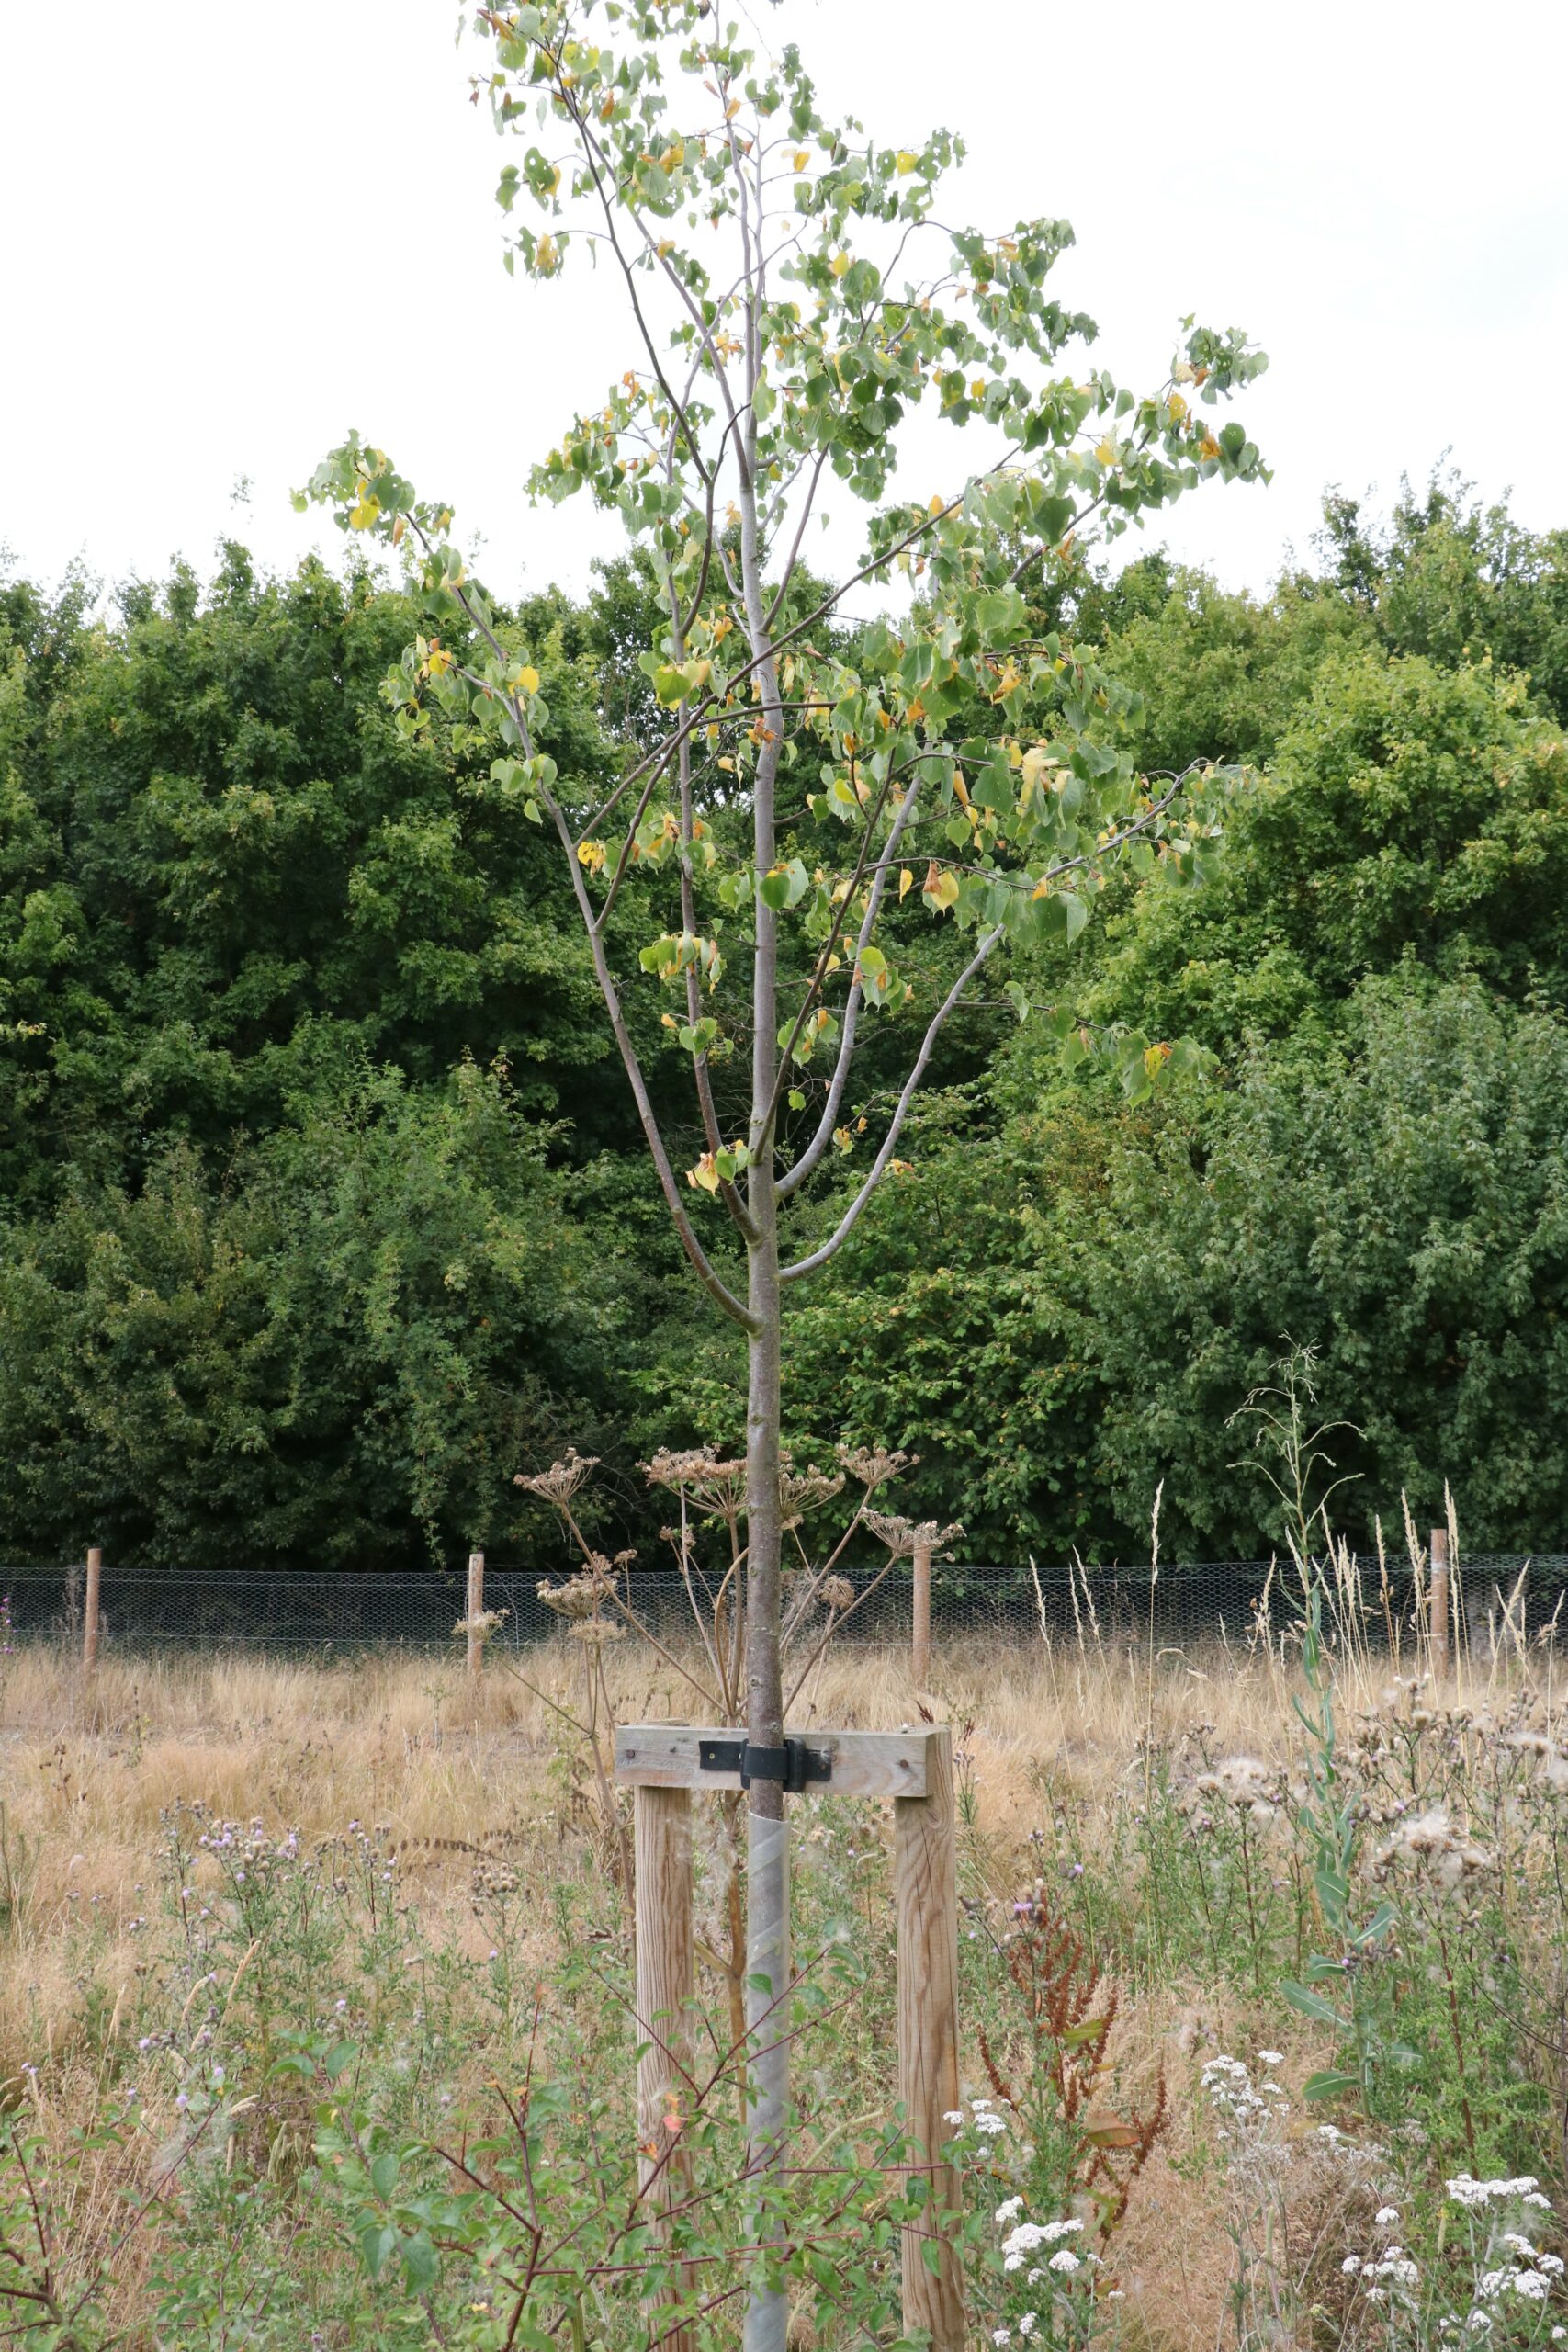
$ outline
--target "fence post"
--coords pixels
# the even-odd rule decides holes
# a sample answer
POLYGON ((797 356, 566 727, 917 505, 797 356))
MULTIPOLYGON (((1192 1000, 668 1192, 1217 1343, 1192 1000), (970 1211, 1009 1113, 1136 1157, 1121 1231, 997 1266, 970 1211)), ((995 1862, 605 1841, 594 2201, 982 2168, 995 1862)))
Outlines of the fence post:
POLYGON ((927 1794, 896 1800, 895 1881, 897 1941, 897 2033, 899 2089, 908 2136, 919 2143, 931 2188, 922 2228, 904 2231, 902 2255, 903 2324, 907 2333, 929 2332, 931 2352, 963 2352, 964 2328, 959 2272, 945 2218, 958 2204, 952 2169, 934 2159, 953 2128, 944 2119, 958 2108, 956 1835, 951 1732, 945 1726, 933 1733, 927 1749, 927 1794), (922 2248, 934 2233, 942 2247, 939 2270, 930 2269, 922 2248))
POLYGON ((931 1663, 931 1545, 917 1543, 912 1555, 912 1615, 911 1677, 917 1688, 923 1688, 929 1680, 931 1663))
POLYGON ((85 1588, 83 1642, 83 1664, 85 1671, 91 1673, 96 1667, 99 1646, 99 1602, 102 1555, 101 1547, 92 1546, 87 1549, 85 1559, 85 1588))
MULTIPOLYGON (((694 1994, 693 1884, 691 1797, 689 1789, 637 1786, 635 1791, 635 2018, 641 2050, 637 2066, 637 2135, 640 2177, 646 2189, 658 2175, 650 2201, 663 2212, 682 2202, 689 2189, 690 2165, 682 2129, 691 2084, 690 2006, 694 1994)), ((694 2332, 683 2327, 659 2338, 666 2352, 694 2352, 694 2332)))
POLYGON ((1430 1535, 1430 1579, 1429 1608, 1431 1668, 1435 1678, 1446 1678, 1450 1666, 1450 1596, 1447 1528, 1432 1528, 1430 1535))
POLYGON ((484 1554, 480 1551, 470 1552, 468 1566, 467 1639, 467 1673, 471 1679, 479 1676, 482 1670, 484 1642, 479 1622, 484 1611, 484 1554))

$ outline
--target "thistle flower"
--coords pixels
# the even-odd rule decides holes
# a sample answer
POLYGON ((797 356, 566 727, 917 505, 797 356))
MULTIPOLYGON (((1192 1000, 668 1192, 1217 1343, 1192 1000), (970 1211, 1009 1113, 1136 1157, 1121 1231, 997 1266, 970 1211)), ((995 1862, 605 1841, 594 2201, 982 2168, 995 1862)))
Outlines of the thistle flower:
POLYGON ((1274 1817, 1280 1802, 1280 1792, 1267 1766, 1255 1758, 1238 1754, 1222 1760, 1213 1770, 1197 1777, 1191 1785, 1194 1792, 1218 1797, 1238 1810, 1266 1820, 1274 1817))
POLYGON ((1380 1877, 1400 1864, 1426 1870, 1443 1886, 1450 1889, 1493 1868, 1493 1856, 1455 1827, 1446 1809, 1439 1804, 1404 1821, 1378 1855, 1375 1867, 1380 1877))

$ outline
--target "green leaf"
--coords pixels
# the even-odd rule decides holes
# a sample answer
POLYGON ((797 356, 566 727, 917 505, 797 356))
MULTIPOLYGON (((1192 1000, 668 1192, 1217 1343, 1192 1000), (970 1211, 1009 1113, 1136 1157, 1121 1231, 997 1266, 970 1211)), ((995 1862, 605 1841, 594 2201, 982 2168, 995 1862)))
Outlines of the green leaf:
POLYGON ((987 642, 1016 636, 1022 628, 1026 612, 1023 596, 1011 587, 981 594, 975 599, 974 613, 976 626, 987 642))
POLYGON ((1302 2096, 1306 2101, 1314 2102, 1337 2098, 1357 2091, 1359 2086, 1357 2076, 1337 2071, 1324 2071, 1310 2076, 1303 2086, 1302 2096))
POLYGON ((792 908, 798 903, 810 886, 810 878, 803 861, 796 857, 787 863, 775 865, 758 882, 758 894, 765 904, 775 910, 792 908))
POLYGON ((381 2223, 378 2218, 372 2217, 363 2223, 358 2233, 358 2243, 365 2266, 371 2278, 378 2278, 387 2262, 397 2247, 398 2234, 395 2228, 381 2223))
POLYGON ((396 2187, 400 2171, 400 2161, 395 2152, 387 2151, 375 2157, 370 2165, 370 2178, 377 2195, 384 2200, 389 2200, 396 2187))
POLYGON ((1301 2014, 1318 2022, 1344 2030, 1345 2021, 1338 2011, 1320 1995, 1306 1986, 1290 1980, 1280 1982, 1280 1990, 1284 1999, 1301 2014))
POLYGON ((440 2260, 434 2245, 427 2232, 422 2231, 402 2240, 400 2250, 405 2278, 410 2289, 416 2292, 427 2290, 436 2283, 440 2269, 440 2260))

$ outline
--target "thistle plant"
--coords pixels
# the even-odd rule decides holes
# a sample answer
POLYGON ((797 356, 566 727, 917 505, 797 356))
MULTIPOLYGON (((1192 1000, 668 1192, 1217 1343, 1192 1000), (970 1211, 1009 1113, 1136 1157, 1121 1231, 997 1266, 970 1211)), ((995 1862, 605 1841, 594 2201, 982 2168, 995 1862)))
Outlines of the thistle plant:
POLYGON ((1297 1835, 1309 1858, 1313 1887, 1329 1950, 1311 1953, 1304 1983, 1282 1981, 1281 1995, 1301 2015, 1333 2029, 1341 2044, 1338 2064, 1314 2075, 1303 2087, 1303 2098, 1314 2102, 1353 2094, 1365 2112, 1372 2111, 1380 2074, 1391 2064, 1415 2064, 1417 2053, 1391 2038, 1384 2026, 1388 2003, 1378 1979, 1378 1965, 1398 1915, 1393 1904, 1382 1900, 1365 1911, 1355 1872, 1359 1831, 1355 1789, 1345 1784, 1340 1771, 1333 1678, 1323 1638, 1323 1579, 1315 1575, 1310 1583, 1302 1631, 1302 1668, 1311 1704, 1293 1694, 1292 1705, 1306 1735, 1305 1789, 1295 1814, 1297 1835))

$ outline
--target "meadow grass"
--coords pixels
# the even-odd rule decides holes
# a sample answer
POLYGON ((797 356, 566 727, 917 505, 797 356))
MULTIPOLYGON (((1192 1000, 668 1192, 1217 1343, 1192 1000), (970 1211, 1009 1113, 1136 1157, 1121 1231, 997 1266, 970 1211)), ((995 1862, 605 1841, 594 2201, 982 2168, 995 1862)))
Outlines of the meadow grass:
MULTIPOLYGON (((1105 2293, 1088 2319, 1036 2317, 1038 2341, 1106 2332, 1148 2346, 1392 2341, 1390 2306, 1343 2264, 1378 2256, 1374 2216, 1397 2191, 1442 2301, 1396 2340, 1437 2344, 1438 2317, 1469 2320, 1443 2200, 1452 2177, 1561 2179, 1564 1920, 1558 1872, 1563 1764, 1554 1654, 1461 1656, 1447 1688, 1377 1649, 1366 1622, 1330 1649, 1331 1786, 1324 1792, 1324 1723, 1291 1634, 1178 1652, 1100 1636, 952 1646, 917 1691, 901 1652, 842 1648, 823 1659, 796 1710, 799 1722, 883 1729, 931 1715, 956 1726, 964 1845, 964 2129, 980 2222, 994 2188, 1099 2233, 1105 2293), (1289 1996, 1328 1936, 1320 1869, 1324 1805, 1350 1820, 1345 1944, 1392 1898, 1396 1917, 1368 1945, 1359 2086, 1307 2106, 1301 2086, 1345 2062, 1346 2033, 1289 1996), (1147 2144, 1096 2164, 1095 2147, 1143 2120, 1147 2144), (974 2128, 998 2099, 1012 2100, 1012 2138, 974 2128)), ((114 2278, 93 2288, 103 2330, 23 2342, 299 2343, 302 2295, 321 2344, 465 2341, 429 2306, 366 2305, 352 2229, 300 2217, 301 2181, 320 2210, 321 2098, 276 2086, 344 2018, 366 2106, 404 2136, 478 2131, 536 2026, 535 1989, 585 1956, 613 1987, 629 1946, 622 1809, 586 1752, 583 1647, 567 1637, 465 1679, 460 1659, 372 1657, 324 1666, 247 1657, 106 1657, 90 1682, 61 1654, 24 1649, 0 1672, 0 2096, 59 2169, 57 2265, 90 2287, 107 2247, 114 2278), (221 2130, 228 2188, 177 2154, 197 2112, 221 2130), (209 2308, 199 2249, 230 2240, 235 2291, 209 2308), (79 2147, 131 2089, 135 2115, 109 2157, 79 2147), (250 2173, 272 2201, 237 2215, 231 2183, 250 2173), (129 2238, 118 2217, 151 2183, 152 2207, 129 2238), (317 1855, 321 1903, 297 1875, 317 1855)), ((801 1937, 841 1914, 857 1939, 866 1989, 832 2027, 811 2075, 818 2117, 853 2109, 862 2138, 892 2096, 886 1814, 838 1802, 795 1809, 801 1937)), ((721 2021, 734 2002, 733 1807, 699 1807, 699 1943, 705 1999, 721 2021)), ((604 1653, 604 1693, 620 1721, 693 1717, 679 1664, 626 1641, 604 1653)), ((976 2342, 1018 2320, 1011 2277, 976 2270, 976 2342)), ((629 2070, 633 2036, 608 1994, 592 2063, 629 2070)), ((801 2308, 799 2341, 893 2340, 844 2334, 801 2308)), ((597 2343, 640 2341, 626 2299, 621 2319, 597 2343)))

